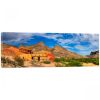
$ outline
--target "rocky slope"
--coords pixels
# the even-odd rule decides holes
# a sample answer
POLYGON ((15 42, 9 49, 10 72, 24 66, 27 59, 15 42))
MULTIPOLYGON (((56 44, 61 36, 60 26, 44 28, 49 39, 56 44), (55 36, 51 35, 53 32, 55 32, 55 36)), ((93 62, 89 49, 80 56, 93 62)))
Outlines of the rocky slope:
POLYGON ((12 46, 4 43, 1 43, 1 50, 5 49, 3 48, 8 48, 12 46))
POLYGON ((21 53, 18 48, 10 45, 5 44, 1 44, 1 49, 2 47, 1 52, 1 54, 5 56, 16 56, 20 54, 21 54, 21 53))
POLYGON ((56 47, 52 48, 51 52, 56 56, 54 57, 60 57, 73 58, 82 58, 82 56, 80 55, 67 50, 64 48, 60 46, 54 46, 56 47))

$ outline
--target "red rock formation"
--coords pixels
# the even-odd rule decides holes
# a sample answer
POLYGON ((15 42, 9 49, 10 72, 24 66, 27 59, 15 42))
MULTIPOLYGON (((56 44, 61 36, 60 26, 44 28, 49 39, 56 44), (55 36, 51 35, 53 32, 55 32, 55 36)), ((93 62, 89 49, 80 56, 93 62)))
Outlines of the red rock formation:
POLYGON ((48 55, 47 53, 47 57, 50 61, 54 61, 54 55, 50 53, 48 55))
POLYGON ((31 50, 28 49, 23 47, 21 47, 20 46, 19 51, 26 54, 31 54, 31 50))
POLYGON ((3 54, 1 55, 12 56, 16 56, 21 54, 21 53, 18 48, 14 47, 10 47, 8 48, 4 48, 1 53, 3 54))

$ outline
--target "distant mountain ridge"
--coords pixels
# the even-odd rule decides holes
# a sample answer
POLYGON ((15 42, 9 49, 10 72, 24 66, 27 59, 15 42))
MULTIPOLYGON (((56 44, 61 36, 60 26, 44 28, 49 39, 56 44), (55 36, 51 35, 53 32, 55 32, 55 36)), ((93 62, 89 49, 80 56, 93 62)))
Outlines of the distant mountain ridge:
POLYGON ((70 51, 66 49, 61 46, 57 45, 52 48, 50 48, 46 46, 45 45, 43 42, 39 42, 39 43, 34 44, 30 46, 26 46, 20 45, 22 46, 17 47, 3 43, 1 45, 2 54, 9 55, 14 55, 21 54, 23 53, 18 50, 22 47, 25 49, 28 49, 32 51, 32 52, 41 51, 42 50, 51 52, 54 56, 60 58, 58 57, 72 58, 77 58, 75 59, 80 58, 87 57, 91 58, 95 58, 99 57, 99 51, 91 52, 92 53, 88 56, 82 56, 73 52, 70 51))

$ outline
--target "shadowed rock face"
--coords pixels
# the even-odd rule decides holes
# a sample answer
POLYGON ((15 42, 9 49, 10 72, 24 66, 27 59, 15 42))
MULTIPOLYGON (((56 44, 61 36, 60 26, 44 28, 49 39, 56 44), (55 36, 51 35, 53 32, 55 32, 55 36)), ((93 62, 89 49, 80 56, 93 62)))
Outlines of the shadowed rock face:
POLYGON ((89 58, 99 58, 99 49, 98 51, 94 51, 90 53, 91 54, 86 56, 89 58))
POLYGON ((100 54, 99 53, 99 51, 93 51, 95 52, 91 52, 90 55, 100 54))
POLYGON ((89 56, 91 58, 99 58, 99 51, 93 51, 95 52, 91 52, 89 56))

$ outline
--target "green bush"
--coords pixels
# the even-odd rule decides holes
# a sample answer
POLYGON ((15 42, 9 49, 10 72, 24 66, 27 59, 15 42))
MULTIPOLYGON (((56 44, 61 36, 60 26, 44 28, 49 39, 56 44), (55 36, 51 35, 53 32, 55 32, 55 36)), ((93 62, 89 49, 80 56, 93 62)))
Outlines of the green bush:
POLYGON ((49 64, 50 64, 50 61, 45 61, 42 63, 49 64))
POLYGON ((99 65, 99 58, 81 58, 76 60, 82 62, 87 63, 93 63, 97 65, 99 65))
POLYGON ((17 66, 15 61, 10 60, 9 58, 1 57, 1 62, 5 65, 2 67, 6 66, 9 67, 7 66, 16 67, 17 66))
MULTIPOLYGON (((55 58, 54 62, 55 60, 56 63, 60 63, 58 62, 62 63, 63 66, 82 66, 82 63, 92 63, 96 65, 99 65, 99 58, 81 58, 77 59, 73 58, 66 59, 63 57, 59 58, 55 58)), ((59 64, 56 66, 61 66, 59 64)))
POLYGON ((16 65, 23 67, 24 65, 24 60, 19 57, 16 57, 15 59, 16 65))
POLYGON ((67 67, 68 65, 70 67, 71 66, 82 66, 82 63, 76 60, 72 60, 68 62, 68 64, 66 62, 65 66, 67 67))
POLYGON ((94 64, 99 65, 99 58, 95 59, 93 61, 94 64))
POLYGON ((6 58, 5 57, 1 57, 1 61, 2 63, 6 63, 6 58))
POLYGON ((14 62, 8 58, 2 57, 1 58, 1 62, 3 63, 12 64, 14 62))
POLYGON ((60 61, 66 61, 66 60, 63 56, 62 58, 61 56, 60 61))
POLYGON ((61 61, 60 58, 56 58, 55 57, 54 62, 60 62, 61 61))

